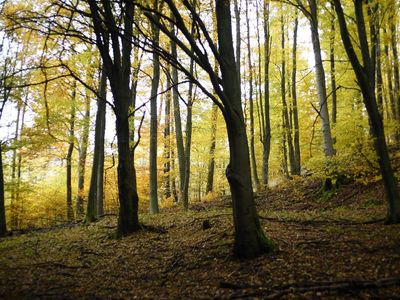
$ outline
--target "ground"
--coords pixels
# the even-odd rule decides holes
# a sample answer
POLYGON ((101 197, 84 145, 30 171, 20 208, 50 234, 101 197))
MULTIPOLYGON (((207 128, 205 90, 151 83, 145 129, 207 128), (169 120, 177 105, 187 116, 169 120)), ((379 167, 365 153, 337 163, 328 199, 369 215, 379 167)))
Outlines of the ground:
POLYGON ((352 299, 392 299, 400 295, 400 225, 384 225, 386 207, 382 185, 377 183, 366 186, 354 183, 345 185, 329 193, 320 192, 320 182, 309 179, 294 180, 283 187, 261 192, 256 197, 261 222, 267 236, 277 244, 277 250, 253 260, 238 260, 232 255, 233 231, 230 203, 227 198, 204 203, 193 204, 187 213, 178 208, 165 209, 158 216, 142 215, 143 230, 122 239, 115 239, 116 217, 110 214, 91 226, 74 224, 13 234, 0 240, 0 299, 33 299, 37 298, 60 299, 216 299, 288 299, 352 299))

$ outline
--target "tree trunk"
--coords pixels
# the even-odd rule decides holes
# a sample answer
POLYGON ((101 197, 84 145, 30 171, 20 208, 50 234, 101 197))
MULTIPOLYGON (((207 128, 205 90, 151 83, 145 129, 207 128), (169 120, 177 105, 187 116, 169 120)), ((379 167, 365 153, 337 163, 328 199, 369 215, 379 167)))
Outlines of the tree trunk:
POLYGON ((348 56, 357 78, 357 80, 363 95, 363 100, 367 110, 369 117, 371 129, 374 139, 375 148, 379 159, 378 160, 385 188, 387 201, 388 200, 387 223, 400 223, 400 199, 395 176, 391 164, 385 138, 383 123, 377 105, 374 86, 375 86, 372 62, 369 51, 363 11, 363 0, 355 0, 355 12, 357 24, 359 43, 364 65, 361 64, 354 50, 347 27, 343 10, 341 5, 340 0, 334 0, 335 7, 339 22, 342 39, 348 56))
POLYGON ((334 156, 335 152, 333 146, 328 109, 326 93, 325 74, 321 54, 321 50, 319 34, 318 29, 318 21, 316 0, 308 0, 310 7, 310 14, 309 19, 311 31, 312 39, 313 50, 315 62, 315 72, 319 104, 320 111, 319 112, 322 124, 323 145, 325 157, 334 156))
POLYGON ((250 158, 251 162, 252 176, 255 186, 256 190, 258 190, 260 185, 259 179, 257 171, 257 166, 255 152, 254 119, 254 114, 253 91, 253 69, 251 53, 252 52, 251 48, 250 39, 250 23, 248 11, 249 11, 248 2, 246 0, 246 12, 247 34, 247 50, 249 78, 249 103, 250 113, 249 111, 250 117, 250 158))
POLYGON ((262 181, 263 185, 267 186, 268 184, 269 162, 271 139, 270 113, 269 96, 269 67, 270 57, 271 41, 269 25, 269 0, 265 0, 264 3, 263 15, 264 23, 264 122, 264 126, 262 142, 263 146, 262 174, 262 181))
POLYGON ((86 214, 85 219, 85 223, 89 223, 95 221, 97 217, 103 214, 103 186, 104 164, 104 145, 105 125, 106 103, 106 97, 107 77, 104 68, 102 68, 100 79, 99 96, 97 99, 97 108, 95 126, 95 132, 94 149, 91 178, 88 197, 86 214))
POLYGON ((69 123, 69 132, 68 141, 69 145, 66 157, 66 177, 67 199, 67 220, 72 221, 74 217, 72 205, 72 156, 74 148, 75 140, 75 135, 74 131, 76 114, 76 81, 74 81, 72 96, 71 109, 69 123))
MULTIPOLYGON (((238 76, 239 86, 240 91, 241 89, 240 83, 241 81, 241 31, 241 25, 240 23, 241 21, 240 0, 234 0, 234 9, 235 19, 236 39, 236 56, 236 68, 238 76)), ((215 31, 216 31, 215 25, 214 27, 215 31)), ((247 0, 246 0, 246 4, 247 4, 247 0)))
MULTIPOLYGON (((179 177, 179 181, 178 200, 181 201, 182 199, 183 189, 185 178, 185 169, 186 171, 185 162, 184 145, 183 141, 182 126, 180 108, 179 100, 178 81, 178 71, 176 67, 172 65, 172 72, 173 94, 173 104, 175 127, 175 132, 177 153, 178 157, 179 177)), ((177 59, 177 48, 175 42, 171 41, 171 54, 174 59, 177 59)), ((173 31, 175 35, 175 30, 173 27, 173 31)))
MULTIPOLYGON (((150 164, 150 169, 149 188, 150 186, 149 197, 150 202, 149 205, 149 210, 151 214, 155 214, 159 213, 158 198, 157 153, 157 131, 158 127, 157 120, 157 96, 160 77, 160 63, 159 56, 157 52, 153 52, 153 73, 151 89, 150 102, 150 158, 149 156, 150 164)), ((152 42, 154 47, 157 48, 159 44, 159 29, 156 25, 152 24, 152 42)), ((156 11, 158 7, 158 0, 155 0, 154 4, 156 11)))
POLYGON ((292 76, 291 81, 292 93, 293 115, 294 140, 294 166, 293 175, 300 175, 301 171, 301 167, 300 144, 300 136, 298 115, 297 96, 296 76, 297 70, 297 43, 298 21, 297 13, 294 24, 293 36, 292 67, 292 76))
MULTIPOLYGON (((284 130, 283 139, 287 139, 283 141, 284 149, 287 149, 289 153, 290 173, 293 174, 296 168, 295 165, 294 149, 293 145, 291 124, 290 123, 288 107, 286 97, 286 62, 285 39, 285 32, 284 19, 282 14, 281 19, 281 51, 282 55, 281 70, 281 97, 282 101, 283 121, 283 132, 284 130), (286 142, 287 140, 287 148, 286 147, 286 142)), ((286 174, 287 168, 286 166, 285 171, 285 177, 289 178, 289 174, 286 174)), ((284 165, 288 166, 286 159, 284 165)), ((282 12, 283 15, 283 9, 282 12)))
POLYGON ((215 169, 215 157, 216 139, 217 127, 218 109, 217 105, 213 104, 212 108, 211 117, 211 140, 210 144, 209 153, 208 170, 206 190, 206 194, 213 192, 214 175, 215 169))
MULTIPOLYGON (((165 103, 165 113, 164 136, 164 152, 163 157, 164 157, 163 180, 163 188, 164 198, 171 198, 171 186, 170 182, 171 182, 170 176, 171 168, 171 112, 170 114, 171 106, 171 81, 167 78, 166 94, 165 103)), ((170 68, 168 64, 166 73, 169 73, 170 68)))
POLYGON ((132 91, 130 86, 131 78, 131 61, 133 33, 134 5, 132 1, 120 1, 119 8, 120 15, 114 17, 113 2, 105 1, 98 2, 93 0, 89 0, 90 10, 92 17, 93 26, 96 37, 96 42, 102 58, 104 68, 110 83, 114 104, 114 109, 116 117, 116 131, 118 146, 118 194, 120 207, 117 231, 117 236, 126 235, 139 229, 138 208, 138 196, 135 184, 135 173, 130 145, 129 110, 132 99, 132 91), (119 19, 123 21, 123 30, 116 30, 119 19), (108 38, 110 36, 112 51, 112 56, 110 55, 108 38), (99 5, 103 8, 101 11, 99 5))
POLYGON ((76 198, 76 218, 81 218, 84 212, 83 209, 84 191, 85 179, 85 175, 87 152, 89 140, 90 118, 90 99, 89 95, 86 95, 85 112, 83 123, 83 127, 81 140, 79 150, 78 173, 78 190, 76 198))
POLYGON ((243 258, 248 258, 255 257, 272 249, 272 244, 265 236, 260 225, 255 206, 251 180, 251 175, 249 153, 246 131, 243 115, 239 84, 238 80, 233 48, 230 7, 230 1, 220 0, 216 0, 216 9, 219 51, 220 55, 225 58, 220 65, 222 76, 222 83, 227 102, 226 110, 224 115, 227 126, 228 137, 230 148, 230 162, 226 170, 226 174, 231 190, 233 206, 233 215, 235 230, 235 243, 234 250, 236 255, 243 258))
MULTIPOLYGON (((336 32, 335 25, 334 8, 332 8, 331 26, 330 29, 330 45, 329 43, 330 49, 330 73, 331 87, 332 109, 332 128, 335 128, 337 121, 337 95, 336 76, 335 53, 335 38, 336 32)), ((336 138, 333 138, 333 143, 336 143, 336 138)))
POLYGON ((4 237, 6 235, 7 231, 6 222, 5 209, 5 205, 4 186, 4 179, 3 170, 2 155, 2 151, 3 145, 0 141, 0 237, 4 237))

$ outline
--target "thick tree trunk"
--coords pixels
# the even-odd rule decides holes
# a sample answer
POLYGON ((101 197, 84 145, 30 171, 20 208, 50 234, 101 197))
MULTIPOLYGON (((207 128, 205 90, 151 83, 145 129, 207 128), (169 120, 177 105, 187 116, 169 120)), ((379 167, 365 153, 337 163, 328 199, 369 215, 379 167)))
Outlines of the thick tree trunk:
POLYGON ((325 80, 325 73, 322 60, 321 54, 321 50, 319 34, 318 29, 318 24, 317 7, 316 0, 309 0, 310 8, 310 15, 309 19, 311 31, 312 39, 313 50, 315 62, 315 72, 319 105, 320 110, 319 112, 321 120, 322 126, 323 144, 324 152, 325 156, 333 156, 335 153, 332 140, 330 124, 327 101, 326 85, 325 80))
MULTIPOLYGON (((151 88, 150 103, 150 158, 149 156, 150 164, 150 169, 149 188, 150 186, 149 197, 150 202, 149 205, 149 209, 151 214, 155 214, 159 213, 158 198, 158 192, 157 149, 157 132, 158 128, 157 119, 157 96, 160 77, 160 63, 159 56, 157 52, 153 52, 153 75, 151 88)), ((159 44, 159 29, 156 25, 152 24, 152 42, 154 47, 157 48, 159 44)), ((154 1, 155 9, 157 9, 158 5, 158 0, 154 1)))
POLYGON ((272 249, 272 244, 265 236, 260 225, 255 206, 251 180, 251 173, 250 166, 249 151, 241 101, 240 91, 235 62, 232 37, 230 6, 230 1, 220 0, 216 0, 216 9, 218 36, 219 51, 224 60, 220 67, 222 75, 222 83, 225 88, 224 91, 227 107, 224 115, 226 123, 230 148, 230 162, 226 170, 226 174, 231 190, 233 206, 233 215, 235 230, 235 243, 234 250, 236 255, 243 258, 249 258, 257 256, 272 249))
POLYGON ((4 177, 3 172, 2 153, 2 144, 0 141, 0 237, 4 237, 6 235, 7 231, 6 222, 5 209, 5 205, 4 186, 4 177))
POLYGON ((262 173, 262 181, 263 185, 267 186, 268 184, 269 162, 271 139, 270 113, 269 96, 269 73, 270 51, 271 40, 270 36, 269 23, 269 0, 265 0, 264 3, 263 15, 264 23, 264 121, 264 126, 262 142, 263 146, 262 173))
POLYGON ((293 175, 300 175, 301 171, 300 141, 299 121, 298 117, 297 96, 297 88, 296 84, 297 80, 296 76, 297 72, 297 41, 298 23, 298 19, 297 15, 296 15, 293 33, 292 69, 292 76, 291 80, 292 92, 293 116, 294 140, 294 166, 293 175))
POLYGON ((134 168, 131 153, 129 133, 129 106, 126 104, 130 103, 130 93, 126 86, 119 86, 119 92, 114 90, 113 93, 118 99, 118 103, 115 99, 116 105, 116 127, 118 146, 118 190, 120 209, 117 233, 122 236, 126 235, 139 229, 138 210, 138 204, 139 200, 137 192, 133 184, 134 182, 134 168))
POLYGON ((340 0, 334 0, 335 7, 338 17, 342 39, 348 56, 352 65, 363 95, 363 100, 369 116, 371 129, 374 139, 375 148, 379 159, 378 160, 385 188, 387 201, 388 201, 387 223, 400 223, 400 197, 395 176, 391 164, 385 138, 383 123, 379 112, 375 94, 375 87, 373 67, 370 56, 363 12, 363 0, 355 0, 355 13, 357 22, 358 36, 364 65, 361 64, 354 50, 347 27, 343 11, 340 0))
POLYGON ((86 214, 85 219, 85 223, 93 222, 97 217, 103 214, 103 192, 104 158, 104 144, 105 126, 106 104, 106 96, 107 78, 104 67, 101 72, 99 91, 99 96, 97 99, 97 108, 95 126, 95 131, 94 150, 90 185, 88 197, 86 214))

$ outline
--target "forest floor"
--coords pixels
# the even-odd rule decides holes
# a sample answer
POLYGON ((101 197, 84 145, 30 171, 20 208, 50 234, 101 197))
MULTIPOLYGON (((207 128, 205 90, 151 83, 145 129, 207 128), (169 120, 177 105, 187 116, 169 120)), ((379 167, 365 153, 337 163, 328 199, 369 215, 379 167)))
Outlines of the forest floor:
POLYGON ((320 193, 320 184, 310 179, 301 179, 281 187, 259 193, 256 199, 262 225, 266 233, 277 245, 277 249, 273 252, 252 260, 238 260, 232 254, 233 228, 230 204, 228 199, 193 204, 188 212, 175 208, 164 209, 158 216, 142 215, 143 230, 122 239, 115 239, 116 216, 106 216, 96 223, 89 226, 74 224, 13 234, 0 240, 0 299, 7 299, 235 299, 316 299, 372 299, 392 299, 400 296, 400 225, 383 225, 386 207, 382 185, 377 183, 366 186, 354 183, 342 186, 328 196, 320 193), (204 229, 202 225, 206 219, 212 227, 204 229))

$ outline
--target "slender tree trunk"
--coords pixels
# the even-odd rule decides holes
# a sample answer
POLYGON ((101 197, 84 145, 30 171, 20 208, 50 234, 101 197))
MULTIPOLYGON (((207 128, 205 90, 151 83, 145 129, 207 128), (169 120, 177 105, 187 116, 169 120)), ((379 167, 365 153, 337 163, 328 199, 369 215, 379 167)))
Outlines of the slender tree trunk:
POLYGON ((75 142, 75 132, 74 132, 76 113, 76 81, 74 81, 72 96, 71 109, 69 123, 69 134, 68 138, 69 142, 69 145, 66 157, 66 173, 67 179, 66 177, 67 197, 67 220, 72 221, 74 217, 72 205, 72 156, 74 148, 75 142))
MULTIPOLYGON (((335 128, 337 121, 337 94, 336 75, 335 52, 335 38, 336 34, 335 21, 334 8, 333 8, 331 20, 330 35, 330 75, 331 87, 332 109, 332 128, 335 128)), ((333 143, 336 143, 336 138, 333 138, 333 143)))
MULTIPOLYGON (((164 152, 163 157, 164 157, 163 180, 163 186, 164 198, 171 198, 171 181, 170 177, 171 167, 171 112, 170 114, 171 106, 171 83, 169 79, 167 79, 165 105, 165 113, 164 136, 164 152)), ((170 73, 170 68, 168 64, 166 73, 170 73)))
MULTIPOLYGON (((236 61, 236 66, 238 77, 239 84, 240 86, 241 78, 241 26, 240 21, 241 23, 241 17, 240 0, 234 0, 234 9, 235 19, 236 39, 236 49, 235 54, 236 58, 235 63, 236 61)), ((240 87, 240 91, 241 89, 241 85, 240 87)), ((216 32, 216 27, 215 30, 216 32)))
POLYGON ((393 121, 397 119, 397 113, 395 99, 393 84, 393 74, 392 63, 390 58, 389 47, 389 39, 386 28, 384 27, 383 26, 383 30, 385 41, 386 41, 384 45, 385 59, 386 72, 387 84, 389 102, 390 112, 390 117, 393 121))
POLYGON ((104 68, 102 68, 100 79, 99 96, 97 99, 97 108, 95 126, 95 131, 94 150, 90 185, 88 197, 86 214, 85 219, 85 223, 89 223, 95 221, 97 217, 103 215, 103 193, 104 159, 104 144, 105 126, 106 104, 106 97, 107 77, 104 68))
MULTIPOLYGON (((18 228, 22 228, 20 224, 22 220, 21 219, 24 213, 24 207, 23 198, 22 200, 20 196, 21 188, 20 190, 21 184, 21 179, 22 159, 22 155, 20 149, 20 144, 19 146, 19 150, 17 154, 17 170, 16 191, 15 198, 16 202, 18 205, 18 216, 19 214, 17 225, 18 228)), ((27 95, 24 102, 22 103, 23 107, 22 111, 21 122, 19 133, 19 138, 18 136, 19 144, 21 141, 21 135, 24 129, 25 120, 25 116, 27 103, 28 95, 27 95)))
POLYGON ((235 245, 234 249, 237 256, 245 258, 255 257, 270 250, 273 246, 271 242, 266 238, 260 225, 255 206, 251 180, 251 175, 248 142, 243 114, 239 84, 235 62, 233 47, 230 8, 230 1, 216 0, 216 9, 218 36, 218 41, 220 54, 224 59, 220 67, 222 75, 222 83, 227 100, 227 106, 224 115, 227 126, 229 144, 230 146, 230 162, 226 170, 226 174, 231 190, 233 205, 233 215, 235 230, 235 245))
MULTIPOLYGON (((206 194, 213 192, 214 184, 215 162, 216 137, 217 131, 218 107, 214 102, 212 106, 211 119, 211 133, 208 163, 207 181, 206 188, 206 194)), ((214 0, 210 0, 210 5, 213 9, 213 37, 214 43, 217 43, 218 38, 217 35, 217 26, 215 17, 214 4, 214 0)), ((237 1, 235 1, 235 10, 236 22, 240 21, 239 7, 237 1)), ((216 60, 214 63, 214 72, 218 74, 219 66, 216 60)), ((236 54, 240 56, 240 41, 236 45, 236 54)), ((236 23, 236 29, 239 29, 239 33, 236 34, 240 36, 240 26, 236 23)), ((240 81, 240 60, 239 63, 239 76, 238 80, 240 81)), ((236 62, 237 69, 238 68, 237 61, 236 62)), ((217 92, 214 90, 215 94, 217 92)), ((199 198, 200 200, 200 193, 199 198)))
MULTIPOLYGON (((281 94, 283 114, 283 128, 284 132, 283 136, 287 142, 287 148, 289 153, 290 173, 294 174, 296 168, 295 163, 294 149, 293 145, 292 134, 291 126, 289 116, 288 106, 286 98, 286 61, 285 38, 285 32, 284 19, 282 14, 281 19, 281 51, 282 55, 281 70, 281 94)), ((284 146, 286 143, 284 141, 284 146)), ((286 166, 288 164, 285 162, 286 166)), ((287 178, 289 177, 287 173, 287 178)))
POLYGON ((18 229, 18 215, 19 209, 18 204, 16 200, 17 187, 16 186, 16 178, 17 164, 16 166, 17 158, 17 150, 19 142, 19 129, 22 109, 21 104, 17 104, 17 115, 15 131, 13 141, 14 146, 13 147, 12 154, 11 177, 11 194, 10 205, 11 209, 10 213, 11 217, 11 230, 15 230, 18 229))
MULTIPOLYGON (((160 63, 159 56, 157 52, 153 52, 153 75, 151 88, 150 103, 150 172, 149 184, 150 188, 149 195, 150 201, 149 205, 149 209, 151 214, 155 214, 159 213, 158 198, 157 153, 157 131, 158 127, 157 122, 157 97, 158 89, 160 78, 160 63)), ((156 25, 152 24, 152 42, 154 47, 157 48, 159 44, 159 29, 156 25)), ((158 0, 154 0, 154 6, 157 11, 158 5, 158 0)))
POLYGON ((218 109, 217 105, 213 104, 212 108, 211 117, 211 140, 210 144, 209 153, 208 170, 206 190, 206 194, 213 192, 214 175, 215 169, 215 159, 216 139, 217 127, 218 109))
POLYGON ((85 178, 86 161, 87 157, 87 152, 89 141, 90 117, 90 96, 86 95, 85 109, 85 113, 83 121, 83 127, 81 140, 79 150, 78 173, 78 190, 76 198, 76 218, 81 218, 84 212, 83 209, 84 192, 85 178))
POLYGON ((335 7, 337 14, 342 38, 346 51, 355 73, 363 96, 363 100, 369 116, 371 129, 374 139, 375 148, 379 159, 378 160, 385 188, 387 201, 388 200, 387 223, 400 223, 400 197, 395 176, 392 168, 386 143, 383 124, 376 100, 375 89, 375 81, 372 61, 370 56, 363 12, 363 0, 355 0, 355 6, 354 6, 357 24, 359 42, 363 61, 362 66, 354 50, 347 27, 343 10, 341 5, 340 0, 334 0, 335 7))
POLYGON ((321 50, 319 34, 318 29, 318 24, 317 7, 316 0, 308 0, 310 7, 310 14, 309 19, 311 31, 312 39, 313 50, 315 62, 315 72, 317 88, 319 104, 320 112, 319 111, 322 124, 323 145, 324 149, 324 153, 327 157, 335 155, 331 133, 330 123, 328 109, 327 101, 327 97, 325 79, 325 73, 322 60, 321 54, 321 50))
POLYGON ((297 43, 298 21, 297 13, 294 24, 293 36, 292 67, 291 85, 292 89, 293 116, 294 140, 294 166, 293 175, 300 175, 301 171, 301 166, 300 145, 300 140, 299 121, 298 116, 297 93, 297 88, 296 84, 297 80, 296 76, 297 72, 297 43))
POLYGON ((263 185, 267 186, 268 184, 269 162, 271 139, 270 113, 269 94, 269 67, 270 57, 271 41, 269 23, 269 10, 270 12, 269 4, 269 0, 264 0, 263 16, 264 22, 264 121, 263 140, 262 138, 263 149, 262 172, 262 181, 263 185))
MULTIPOLYGON (((185 171, 186 167, 185 164, 185 158, 183 138, 182 129, 181 115, 180 110, 178 85, 178 71, 176 67, 172 66, 172 70, 173 92, 173 104, 175 127, 175 132, 177 153, 178 157, 179 173, 179 187, 178 198, 180 202, 182 199, 183 189, 185 178, 185 171)), ((174 59, 177 59, 177 48, 175 42, 171 41, 171 54, 174 59)), ((173 27, 173 33, 175 30, 173 27)))
POLYGON ((247 34, 247 50, 249 78, 249 103, 250 113, 249 111, 250 117, 250 158, 251 162, 252 176, 255 186, 256 190, 258 190, 260 185, 259 179, 257 171, 257 166, 255 152, 255 145, 254 126, 255 128, 254 121, 254 113, 253 90, 253 69, 251 53, 252 52, 251 48, 250 39, 250 21, 248 11, 249 11, 248 2, 246 0, 246 12, 247 34))
POLYGON ((6 235, 7 231, 6 222, 5 209, 5 205, 4 186, 4 179, 3 170, 2 155, 2 151, 3 145, 0 141, 0 237, 4 237, 6 235))

